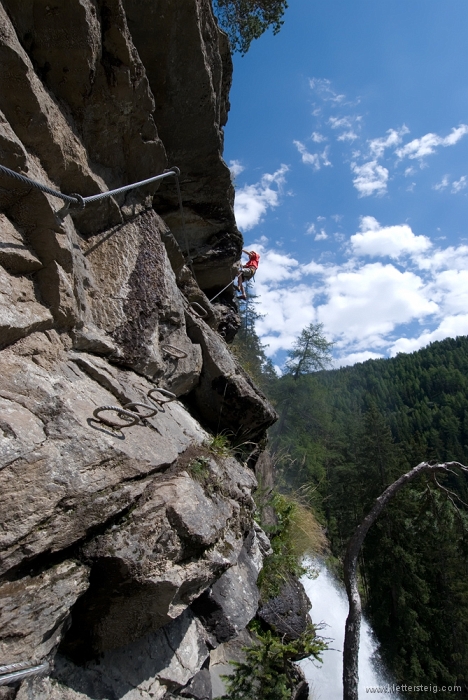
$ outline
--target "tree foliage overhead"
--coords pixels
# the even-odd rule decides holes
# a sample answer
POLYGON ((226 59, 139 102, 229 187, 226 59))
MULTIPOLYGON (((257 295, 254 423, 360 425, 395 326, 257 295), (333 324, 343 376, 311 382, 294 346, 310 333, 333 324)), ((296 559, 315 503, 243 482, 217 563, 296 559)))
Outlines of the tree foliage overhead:
POLYGON ((213 9, 221 28, 228 34, 233 50, 245 55, 249 48, 252 41, 258 38, 271 26, 275 35, 279 32, 283 23, 282 17, 288 5, 287 0, 213 0, 213 9))

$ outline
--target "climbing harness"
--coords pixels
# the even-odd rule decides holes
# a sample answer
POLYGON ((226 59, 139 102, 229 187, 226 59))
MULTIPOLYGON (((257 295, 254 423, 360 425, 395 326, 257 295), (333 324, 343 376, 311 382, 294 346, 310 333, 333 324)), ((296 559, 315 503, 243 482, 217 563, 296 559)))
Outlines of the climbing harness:
POLYGON ((6 665, 0 666, 0 686, 9 684, 22 679, 26 677, 35 675, 49 670, 49 663, 45 662, 31 667, 31 662, 19 662, 6 665))
POLYGON ((169 176, 174 176, 178 179, 180 175, 180 171, 177 167, 173 167, 160 174, 135 183, 89 196, 83 197, 76 193, 70 195, 66 195, 50 188, 40 183, 10 169, 0 164, 0 172, 53 196, 61 199, 69 205, 74 205, 82 209, 89 203, 119 194, 151 183, 165 178, 169 176))
POLYGON ((111 427, 119 427, 117 428, 129 427, 140 422, 140 416, 136 413, 117 406, 107 405, 98 408, 93 411, 93 416, 99 421, 111 427), (128 421, 125 423, 118 423, 100 415, 102 411, 113 411, 123 418, 121 419, 128 421))
POLYGON ((169 344, 165 344, 161 346, 161 350, 166 354, 177 359, 182 359, 187 357, 188 355, 186 352, 180 349, 175 346, 169 344))

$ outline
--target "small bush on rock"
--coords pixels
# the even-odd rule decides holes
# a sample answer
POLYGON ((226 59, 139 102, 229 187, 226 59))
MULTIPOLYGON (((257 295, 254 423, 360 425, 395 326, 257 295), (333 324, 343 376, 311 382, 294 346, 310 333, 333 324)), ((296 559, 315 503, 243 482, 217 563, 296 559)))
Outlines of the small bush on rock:
POLYGON ((258 584, 263 602, 279 594, 281 587, 290 575, 299 577, 305 574, 314 577, 316 573, 314 568, 304 564, 304 556, 314 554, 323 551, 325 544, 325 537, 311 510, 306 507, 293 497, 274 492, 270 499, 268 504, 272 506, 275 513, 277 525, 265 528, 269 535, 273 553, 265 559, 263 568, 259 575, 258 584))
POLYGON ((209 477, 209 459, 202 456, 192 460, 187 467, 188 471, 193 478, 198 481, 203 485, 209 477))
POLYGON ((232 455, 232 450, 230 441, 227 435, 223 433, 221 433, 212 436, 209 441, 206 442, 206 447, 214 454, 218 456, 225 457, 232 455))
POLYGON ((296 684, 297 673, 293 662, 312 656, 321 663, 320 653, 326 649, 327 645, 322 638, 318 637, 313 626, 309 627, 299 638, 293 641, 286 641, 269 630, 263 631, 258 622, 254 621, 251 625, 255 635, 255 640, 252 646, 244 648, 246 656, 245 662, 231 662, 235 668, 234 674, 222 677, 226 685, 227 693, 221 700, 290 700, 296 684))

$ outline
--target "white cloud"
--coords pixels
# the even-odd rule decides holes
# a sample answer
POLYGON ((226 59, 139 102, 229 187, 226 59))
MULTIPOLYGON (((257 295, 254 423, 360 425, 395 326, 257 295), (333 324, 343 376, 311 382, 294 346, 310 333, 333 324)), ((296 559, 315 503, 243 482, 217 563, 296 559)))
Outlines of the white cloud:
POLYGON ((351 128, 351 130, 344 132, 340 135, 337 138, 338 141, 348 141, 352 142, 358 138, 358 136, 351 128))
POLYGON ((327 338, 334 341, 337 366, 402 352, 411 352, 433 341, 468 333, 468 245, 436 248, 426 236, 416 236, 406 224, 383 227, 374 217, 366 216, 361 219, 360 232, 351 237, 350 244, 355 256, 340 264, 311 261, 304 265, 292 256, 270 249, 268 240, 263 238, 249 246, 259 250, 261 258, 255 289, 259 303, 258 311, 266 315, 257 321, 257 329, 263 343, 268 343, 267 355, 274 356, 277 351, 288 351, 303 328, 310 322, 323 322, 327 338), (381 261, 366 262, 360 255, 399 257, 398 265, 381 261))
POLYGON ((314 293, 312 289, 303 283, 290 288, 268 289, 268 295, 264 286, 257 283, 257 293, 261 295, 261 302, 259 309, 265 316, 257 321, 257 331, 262 339, 262 343, 268 344, 267 354, 271 356, 279 349, 289 350, 300 332, 306 325, 316 321, 316 313, 313 305, 314 293))
POLYGON ((393 129, 388 129, 386 137, 378 138, 369 141, 369 150, 374 158, 381 158, 387 148, 395 146, 401 143, 403 135, 409 133, 409 129, 405 125, 402 128, 397 130, 393 129))
POLYGON ((378 164, 375 160, 359 165, 352 163, 351 166, 352 171, 356 176, 353 180, 353 184, 358 191, 360 197, 375 195, 383 195, 386 191, 389 174, 387 168, 378 164))
POLYGON ((468 184, 467 182, 467 178, 466 176, 462 176, 458 181, 454 181, 452 184, 452 188, 451 192, 453 193, 457 193, 466 188, 468 184))
POLYGON ((443 139, 442 146, 448 146, 455 145, 464 135, 468 134, 468 125, 462 124, 457 128, 452 128, 452 132, 448 136, 443 139))
POLYGON ((231 173, 234 178, 245 170, 245 167, 241 164, 239 160, 230 160, 229 168, 231 173))
POLYGON ((456 247, 452 246, 434 251, 428 256, 421 256, 417 258, 418 267, 422 270, 426 270, 433 275, 438 274, 445 269, 449 269, 453 271, 468 269, 468 246, 461 245, 456 247))
POLYGON ((268 209, 278 207, 283 186, 286 180, 285 176, 289 169, 288 166, 283 164, 279 169, 272 174, 264 174, 259 182, 252 185, 245 185, 236 191, 235 200, 235 214, 238 227, 246 231, 259 224, 262 218, 268 209))
POLYGON ((454 269, 441 271, 435 278, 432 287, 433 297, 438 299, 439 303, 444 314, 450 315, 464 313, 468 311, 468 270, 455 270, 454 269))
POLYGON ((365 351, 359 352, 350 353, 344 356, 340 357, 335 360, 334 365, 336 368, 353 365, 357 363, 362 363, 370 359, 379 359, 385 357, 382 354, 370 351, 365 351))
POLYGON ((310 235, 316 233, 316 232, 315 224, 313 223, 310 224, 309 224, 306 230, 306 235, 310 235))
POLYGON ((318 153, 313 154, 309 153, 307 149, 304 144, 300 141, 294 140, 293 142, 302 157, 301 159, 303 163, 313 166, 315 170, 320 170, 320 157, 318 153))
POLYGON ((314 240, 317 241, 326 240, 328 237, 324 229, 321 229, 320 233, 316 234, 314 240))
POLYGON ((345 266, 322 265, 313 261, 307 265, 300 265, 296 260, 276 254, 263 255, 256 278, 256 293, 259 297, 259 311, 266 315, 258 321, 257 329, 264 343, 269 343, 268 354, 273 356, 276 351, 291 349, 294 339, 308 322, 324 321, 327 337, 335 339, 341 357, 360 352, 381 353, 390 344, 386 337, 397 325, 424 318, 438 312, 438 306, 428 295, 427 286, 419 276, 409 271, 402 272, 392 265, 379 263, 360 265, 348 270, 345 266), (306 284, 306 275, 310 275, 310 281, 306 284), (280 280, 281 274, 286 282, 280 280))
POLYGON ((431 188, 437 191, 441 191, 445 189, 449 186, 449 177, 448 175, 444 175, 441 181, 435 185, 431 188))
POLYGON ((346 116, 344 117, 329 117, 328 123, 332 129, 345 128, 350 129, 352 125, 352 121, 350 117, 346 116))
POLYGON ((336 104, 342 103, 345 99, 345 94, 338 94, 331 86, 331 81, 327 79, 313 78, 309 80, 309 84, 310 88, 319 94, 323 101, 330 101, 336 104))
POLYGON ((386 256, 396 259, 408 254, 413 255, 425 252, 432 246, 431 241, 424 235, 415 235, 407 224, 382 227, 374 217, 370 216, 361 217, 360 232, 351 236, 350 240, 352 252, 359 256, 381 257, 386 256))
POLYGON ((390 356, 394 356, 401 352, 404 353, 410 353, 416 351, 432 342, 450 337, 455 337, 468 334, 468 314, 461 314, 463 315, 451 316, 444 318, 437 328, 432 331, 426 330, 416 338, 400 338, 394 342, 389 351, 390 356))
POLYGON ((317 132, 313 132, 311 136, 312 141, 316 142, 314 143, 319 143, 323 142, 327 140, 327 137, 317 132))
POLYGON ((274 285, 280 282, 297 279, 300 277, 299 262, 289 255, 265 248, 265 245, 260 242, 253 244, 253 249, 260 253, 261 259, 255 278, 256 283, 274 285))
POLYGON ((468 134, 468 125, 462 123, 459 127, 453 128, 451 133, 445 137, 441 137, 433 133, 429 133, 418 139, 413 140, 395 151, 396 155, 401 159, 405 157, 412 159, 422 159, 434 153, 439 146, 445 147, 455 145, 464 135, 468 134))
POLYGON ((322 162, 323 166, 327 167, 328 166, 332 166, 332 164, 328 156, 329 151, 329 147, 326 147, 322 153, 320 155, 322 162))
POLYGON ((322 166, 330 166, 332 165, 328 157, 329 148, 327 146, 322 153, 311 154, 307 149, 303 143, 297 140, 292 141, 301 155, 301 159, 304 164, 311 165, 317 172, 322 166))
POLYGON ((390 333, 397 324, 407 323, 415 319, 419 319, 439 311, 436 303, 427 298, 422 279, 410 271, 402 272, 392 265, 378 262, 363 265, 354 270, 339 270, 331 274, 326 280, 328 300, 317 309, 318 318, 326 324, 326 328, 336 337, 345 337, 348 344, 351 340, 363 349, 372 339, 390 333))
MULTIPOLYGON (((451 191, 452 194, 457 194, 468 186, 467 176, 461 176, 460 179, 452 182, 451 191)), ((446 189, 450 186, 450 179, 448 175, 444 175, 441 181, 433 186, 432 190, 433 189, 437 191, 442 191, 446 189)))

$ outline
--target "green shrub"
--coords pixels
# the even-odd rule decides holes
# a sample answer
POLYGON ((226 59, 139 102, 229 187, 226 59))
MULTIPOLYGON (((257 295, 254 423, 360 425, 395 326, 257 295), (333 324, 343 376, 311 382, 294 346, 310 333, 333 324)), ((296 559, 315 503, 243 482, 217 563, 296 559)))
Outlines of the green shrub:
POLYGON ((297 640, 287 642, 269 630, 263 632, 258 622, 253 622, 255 637, 253 646, 243 648, 247 658, 242 662, 231 662, 235 669, 232 675, 222 677, 226 685, 227 694, 223 696, 222 700, 290 700, 296 683, 297 676, 293 662, 312 656, 321 663, 321 652, 327 649, 327 645, 322 638, 318 637, 313 626, 309 627, 297 640))
POLYGON ((209 465, 210 461, 208 457, 200 456, 190 461, 187 467, 187 470, 192 477, 192 478, 196 480, 203 485, 206 483, 209 478, 210 474, 209 465))
POLYGON ((308 575, 314 577, 316 573, 313 567, 304 564, 304 557, 323 552, 326 546, 326 540, 321 528, 312 511, 293 497, 274 492, 267 504, 272 506, 276 516, 277 524, 272 527, 265 527, 269 535, 273 553, 265 559, 263 568, 259 575, 258 582, 262 600, 265 601, 279 594, 283 584, 290 574, 296 576, 308 575))
POLYGON ((233 454, 230 441, 228 437, 225 433, 220 433, 212 436, 205 444, 205 445, 211 452, 217 456, 225 457, 230 456, 233 454))

